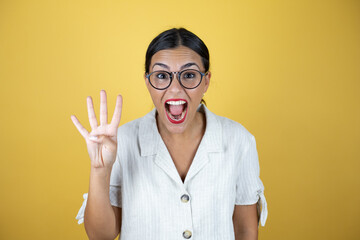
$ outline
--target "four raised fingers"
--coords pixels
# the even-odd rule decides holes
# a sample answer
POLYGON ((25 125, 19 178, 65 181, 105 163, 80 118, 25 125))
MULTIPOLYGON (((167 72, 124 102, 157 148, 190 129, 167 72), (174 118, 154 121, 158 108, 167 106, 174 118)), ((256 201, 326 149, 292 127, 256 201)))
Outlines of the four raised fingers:
POLYGON ((71 118, 74 124, 77 128, 80 133, 84 138, 97 142, 98 140, 95 136, 103 135, 110 136, 116 136, 117 131, 120 121, 121 117, 122 105, 122 96, 118 95, 116 100, 116 104, 114 112, 111 123, 108 126, 107 121, 107 105, 106 92, 103 90, 101 90, 100 95, 100 126, 98 126, 93 104, 91 96, 87 97, 87 104, 88 114, 90 125, 92 129, 90 133, 84 128, 76 117, 72 114, 71 118))

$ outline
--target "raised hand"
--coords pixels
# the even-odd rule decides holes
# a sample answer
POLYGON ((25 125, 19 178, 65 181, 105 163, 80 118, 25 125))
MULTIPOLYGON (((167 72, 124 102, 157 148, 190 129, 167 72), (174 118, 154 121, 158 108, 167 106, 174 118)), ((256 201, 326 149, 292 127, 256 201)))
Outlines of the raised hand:
POLYGON ((96 168, 112 168, 113 163, 115 162, 117 149, 117 129, 119 125, 121 117, 122 103, 122 96, 118 95, 116 100, 116 104, 113 116, 110 124, 108 124, 107 103, 107 98, 105 90, 100 90, 100 123, 99 127, 95 114, 92 100, 91 96, 87 97, 87 102, 88 116, 90 124, 92 131, 89 133, 82 125, 77 118, 73 114, 71 118, 74 124, 80 133, 84 138, 86 142, 88 151, 91 161, 91 167, 96 168))

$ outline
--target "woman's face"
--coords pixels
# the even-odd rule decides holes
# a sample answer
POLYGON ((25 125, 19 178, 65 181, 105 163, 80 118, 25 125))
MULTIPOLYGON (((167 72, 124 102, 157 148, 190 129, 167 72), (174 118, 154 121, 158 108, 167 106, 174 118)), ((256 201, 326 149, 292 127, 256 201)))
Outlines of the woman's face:
MULTIPOLYGON (((203 77, 199 86, 193 89, 186 89, 181 86, 177 78, 177 75, 173 75, 173 79, 171 84, 166 90, 157 90, 150 85, 149 80, 145 77, 146 84, 158 113, 157 119, 159 127, 173 134, 183 133, 186 129, 195 125, 199 119, 197 112, 197 108, 200 103, 204 93, 207 91, 211 75, 210 72, 203 77)), ((172 49, 168 49, 159 51, 152 56, 149 72, 158 71, 177 72, 188 69, 194 69, 204 73, 205 70, 200 55, 189 48, 182 46, 172 49)))

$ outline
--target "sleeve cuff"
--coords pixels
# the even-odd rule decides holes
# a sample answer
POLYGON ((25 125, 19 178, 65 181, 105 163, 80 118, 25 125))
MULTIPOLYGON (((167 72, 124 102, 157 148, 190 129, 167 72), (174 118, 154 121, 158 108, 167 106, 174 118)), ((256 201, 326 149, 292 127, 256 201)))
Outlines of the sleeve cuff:
POLYGON ((262 191, 261 193, 260 191, 259 196, 259 201, 257 203, 257 207, 259 218, 258 226, 259 226, 261 222, 261 226, 265 226, 265 225, 267 218, 268 212, 267 208, 267 204, 266 199, 262 191), (261 205, 261 210, 260 208, 261 205))
POLYGON ((84 214, 87 202, 88 194, 89 193, 87 193, 83 194, 83 196, 84 200, 82 205, 76 217, 77 221, 78 219, 78 224, 82 224, 84 221, 84 214))
MULTIPOLYGON (((112 206, 114 206, 121 207, 122 203, 121 196, 121 189, 120 187, 110 186, 110 202, 112 206)), ((79 210, 77 215, 76 218, 78 220, 78 224, 82 224, 84 221, 84 215, 87 203, 88 195, 88 193, 84 193, 86 194, 83 194, 83 199, 84 199, 81 207, 79 210)))
POLYGON ((121 189, 121 187, 117 186, 110 186, 110 192, 109 190, 110 196, 110 202, 112 206, 115 206, 121 208, 122 206, 121 189))

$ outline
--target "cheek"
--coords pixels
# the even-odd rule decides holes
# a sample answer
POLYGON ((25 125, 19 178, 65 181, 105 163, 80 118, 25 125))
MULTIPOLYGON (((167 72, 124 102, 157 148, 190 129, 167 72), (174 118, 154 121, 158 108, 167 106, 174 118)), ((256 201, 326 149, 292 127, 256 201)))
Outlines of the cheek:
POLYGON ((196 89, 194 93, 192 95, 192 99, 194 100, 194 104, 197 104, 197 102, 201 103, 200 102, 203 96, 203 89, 201 88, 202 89, 198 88, 200 89, 196 89))
POLYGON ((150 94, 154 104, 157 107, 161 107, 159 106, 161 103, 161 93, 158 92, 153 90, 152 88, 150 91, 149 89, 150 94))

